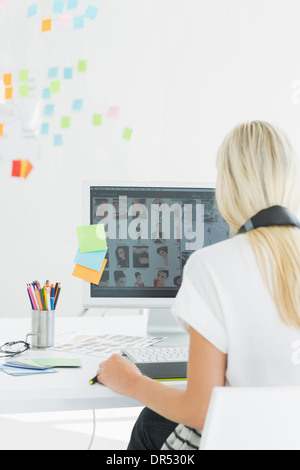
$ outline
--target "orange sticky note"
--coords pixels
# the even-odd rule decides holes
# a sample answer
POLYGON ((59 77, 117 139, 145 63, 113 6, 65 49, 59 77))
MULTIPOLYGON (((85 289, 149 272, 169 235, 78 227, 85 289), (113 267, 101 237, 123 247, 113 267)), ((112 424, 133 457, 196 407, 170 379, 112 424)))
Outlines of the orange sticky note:
POLYGON ((52 27, 52 19, 45 19, 43 20, 42 21, 42 32, 44 32, 51 31, 52 27))
MULTIPOLYGON (((33 166, 28 160, 26 161, 25 162, 26 166, 25 164, 24 174, 21 174, 21 176, 25 177, 23 178, 27 178, 31 171, 32 171, 33 167, 33 166)), ((21 166, 21 173, 22 171, 22 164, 21 166)))
POLYGON ((4 124, 0 124, 0 137, 3 137, 4 133, 4 124))
POLYGON ((13 85, 12 84, 12 74, 10 73, 6 73, 8 74, 3 74, 3 81, 5 86, 13 85))
POLYGON ((6 87, 5 90, 5 98, 6 100, 14 98, 13 97, 13 87, 6 87))
POLYGON ((100 272, 92 270, 83 266, 77 265, 76 264, 73 272, 73 276, 79 278, 92 284, 98 285, 100 281, 107 262, 107 259, 105 259, 101 268, 100 272))

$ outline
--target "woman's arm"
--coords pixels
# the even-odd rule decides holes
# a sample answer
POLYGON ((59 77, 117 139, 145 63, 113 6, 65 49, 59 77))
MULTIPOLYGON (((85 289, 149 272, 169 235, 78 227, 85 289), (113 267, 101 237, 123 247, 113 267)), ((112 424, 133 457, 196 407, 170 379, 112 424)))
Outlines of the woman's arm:
POLYGON ((144 405, 168 419, 198 429, 203 429, 206 415, 212 391, 215 386, 224 386, 227 356, 222 353, 191 327, 190 336, 190 350, 188 368, 188 378, 186 390, 180 390, 165 385, 142 375, 134 364, 119 355, 114 355, 106 361, 100 364, 98 372, 98 381, 107 386, 118 393, 129 396, 139 401, 144 405))

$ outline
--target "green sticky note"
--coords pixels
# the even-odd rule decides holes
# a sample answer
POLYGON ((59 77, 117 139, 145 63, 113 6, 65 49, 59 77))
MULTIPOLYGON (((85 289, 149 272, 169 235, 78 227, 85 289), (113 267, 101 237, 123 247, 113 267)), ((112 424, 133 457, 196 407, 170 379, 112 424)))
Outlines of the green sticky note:
POLYGON ((103 224, 97 224, 95 225, 83 226, 77 227, 77 233, 79 248, 80 253, 85 253, 99 251, 107 250, 107 245, 106 240, 105 229, 103 224))
POLYGON ((71 118, 69 117, 62 117, 61 122, 61 127, 64 128, 69 128, 70 126, 71 118))
POLYGON ((131 140, 131 135, 132 137, 133 130, 129 128, 125 128, 123 134, 123 138, 127 140, 131 140))
POLYGON ((27 69, 23 70, 22 69, 19 73, 19 81, 22 82, 27 82, 29 77, 29 70, 27 69))
POLYGON ((51 94, 59 93, 60 91, 60 80, 54 80, 50 82, 50 90, 51 94))
POLYGON ((68 358, 42 358, 40 359, 34 359, 35 363, 36 363, 43 367, 81 367, 82 364, 80 359, 68 358))
POLYGON ((82 72, 87 71, 87 60, 80 60, 78 63, 78 71, 82 72))
POLYGON ((102 124, 102 115, 100 114, 94 114, 93 117, 93 125, 97 126, 101 126, 102 124))
POLYGON ((29 95, 29 86, 26 84, 22 84, 24 85, 20 85, 19 90, 19 94, 21 98, 28 97, 29 95))

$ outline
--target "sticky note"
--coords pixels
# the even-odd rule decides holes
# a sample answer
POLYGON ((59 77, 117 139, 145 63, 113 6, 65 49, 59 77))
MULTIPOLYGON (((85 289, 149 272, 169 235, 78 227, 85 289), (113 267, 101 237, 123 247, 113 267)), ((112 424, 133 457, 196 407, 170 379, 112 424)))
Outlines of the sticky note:
POLYGON ((24 84, 19 87, 19 94, 21 98, 28 97, 29 95, 29 86, 28 84, 24 84))
POLYGON ((107 250, 92 252, 86 253, 82 253, 81 254, 79 250, 78 251, 74 260, 74 263, 81 266, 97 271, 100 271, 104 261, 107 251, 107 250))
POLYGON ((63 12, 64 8, 64 0, 54 0, 53 5, 53 13, 60 14, 63 12))
POLYGON ((81 110, 83 105, 83 100, 81 99, 75 99, 73 102, 72 109, 75 110, 81 110))
MULTIPOLYGON (((74 358, 38 358, 37 360, 35 357, 33 362, 39 366, 46 367, 46 368, 63 367, 81 367, 82 363, 80 359, 74 358)), ((22 361, 14 361, 16 362, 25 363, 26 365, 26 360, 22 361)))
POLYGON ((27 69, 23 70, 22 69, 19 73, 19 81, 22 82, 27 82, 29 77, 29 70, 27 69))
POLYGON ((47 99, 49 99, 51 97, 51 93, 49 88, 44 88, 42 94, 42 98, 47 99))
POLYGON ((48 116, 51 116, 53 114, 54 110, 54 105, 52 104, 48 104, 50 105, 46 105, 44 109, 44 114, 48 116))
POLYGON ((123 134, 123 138, 127 140, 131 140, 131 138, 133 130, 129 128, 125 128, 123 134))
POLYGON ((78 71, 83 72, 83 71, 87 71, 87 60, 80 60, 78 63, 78 71))
POLYGON ((97 15, 99 8, 95 6, 91 5, 88 5, 85 12, 85 17, 89 18, 90 19, 94 20, 97 15))
POLYGON ((20 171, 20 177, 24 177, 26 171, 27 165, 27 161, 21 160, 20 171))
POLYGON ((92 284, 98 285, 100 281, 107 262, 107 260, 105 259, 102 266, 100 271, 95 271, 85 267, 76 264, 73 272, 73 276, 79 278, 92 284))
POLYGON ((27 163, 25 168, 24 171, 23 177, 26 179, 31 172, 33 168, 33 166, 27 159, 26 163, 27 163))
POLYGON ((55 80, 50 82, 50 90, 51 94, 59 93, 60 91, 60 80, 55 80))
POLYGON ((64 71, 64 79, 72 79, 73 73, 73 72, 72 68, 65 68, 64 71))
POLYGON ((41 28, 42 32, 46 32, 51 31, 52 27, 52 19, 44 19, 43 21, 42 19, 42 23, 41 28))
POLYGON ((84 15, 80 16, 73 17, 73 29, 76 30, 84 28, 84 15))
POLYGON ((12 85, 12 74, 10 73, 6 73, 8 74, 3 74, 3 81, 5 86, 9 86, 12 85))
POLYGON ((70 9, 74 9, 78 7, 78 0, 67 0, 67 7, 68 11, 70 9))
POLYGON ((3 137, 4 133, 4 124, 0 124, 0 137, 3 137))
POLYGON ((6 87, 5 90, 5 99, 8 100, 13 98, 13 87, 6 87))
POLYGON ((29 5, 27 9, 27 17, 29 18, 35 16, 37 13, 37 4, 31 4, 33 5, 29 5))
POLYGON ((48 73, 48 78, 57 78, 58 74, 58 67, 50 67, 48 73))
POLYGON ((59 134, 55 134, 57 135, 54 135, 54 142, 53 140, 54 146, 62 146, 63 144, 63 136, 59 134))
POLYGON ((96 126, 101 126, 102 124, 102 115, 100 114, 97 114, 93 115, 93 125, 96 126))
POLYGON ((42 123, 41 128, 41 134, 43 135, 47 135, 49 132, 49 123, 42 123))
POLYGON ((64 128, 69 128, 70 126, 71 118, 69 117, 62 117, 61 122, 61 127, 64 128))
POLYGON ((110 107, 107 113, 107 116, 111 118, 115 118, 118 117, 119 113, 119 107, 113 106, 111 107, 110 107))
POLYGON ((107 246, 104 225, 102 224, 97 224, 93 225, 83 226, 77 227, 77 234, 80 254, 81 253, 100 251, 107 250, 107 246))
POLYGON ((15 177, 20 177, 21 165, 21 161, 19 160, 13 160, 12 165, 12 176, 15 177))

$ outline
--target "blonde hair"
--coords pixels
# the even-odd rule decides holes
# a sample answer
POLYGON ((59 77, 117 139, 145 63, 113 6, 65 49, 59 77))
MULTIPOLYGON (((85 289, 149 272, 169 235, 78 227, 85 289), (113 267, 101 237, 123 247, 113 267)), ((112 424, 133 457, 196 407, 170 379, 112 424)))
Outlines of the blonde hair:
MULTIPOLYGON (((217 163, 218 172, 216 196, 219 209, 223 217, 229 224, 232 232, 236 232, 250 218, 263 209, 276 205, 284 206, 297 215, 299 210, 300 202, 300 186, 298 160, 295 156, 289 140, 283 132, 272 125, 261 121, 256 121, 238 125, 225 139, 218 152, 217 163)), ((280 315, 285 324, 300 327, 300 229, 289 226, 272 226, 249 231, 247 234, 265 281, 274 299, 280 315)))

